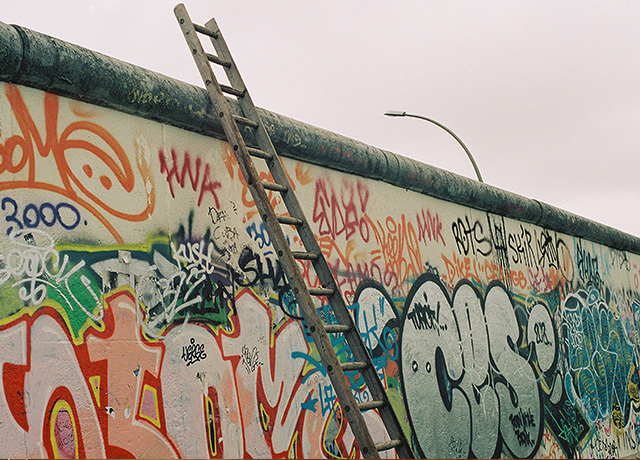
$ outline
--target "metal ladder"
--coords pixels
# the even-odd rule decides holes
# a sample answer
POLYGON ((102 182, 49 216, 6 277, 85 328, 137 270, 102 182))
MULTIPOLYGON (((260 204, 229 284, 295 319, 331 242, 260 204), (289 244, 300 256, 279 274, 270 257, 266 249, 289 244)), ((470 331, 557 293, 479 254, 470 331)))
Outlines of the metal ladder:
POLYGON ((204 26, 193 24, 184 5, 180 4, 173 9, 224 130, 279 258, 305 322, 328 374, 345 416, 350 426, 362 455, 366 458, 380 458, 379 452, 395 448, 399 458, 415 458, 359 333, 344 301, 328 264, 306 219, 277 153, 244 84, 215 20, 211 19, 204 26), (377 408, 391 440, 375 444, 361 412, 377 408), (344 371, 359 371, 373 397, 370 402, 357 403, 344 371), (354 362, 340 363, 331 343, 329 333, 343 333, 353 355, 354 362), (326 297, 339 324, 324 324, 313 304, 311 296, 326 297), (322 287, 307 287, 296 260, 310 260, 322 287), (280 225, 295 226, 306 251, 291 251, 280 225), (266 190, 279 192, 290 215, 277 215, 269 202, 266 190), (275 182, 261 181, 252 157, 265 161, 275 182), (231 87, 219 84, 210 63, 223 67, 231 87), (251 128, 257 148, 247 147, 238 125, 251 128), (234 115, 224 93, 235 96, 244 116, 234 115), (211 39, 216 55, 205 52, 198 34, 207 36, 211 39))

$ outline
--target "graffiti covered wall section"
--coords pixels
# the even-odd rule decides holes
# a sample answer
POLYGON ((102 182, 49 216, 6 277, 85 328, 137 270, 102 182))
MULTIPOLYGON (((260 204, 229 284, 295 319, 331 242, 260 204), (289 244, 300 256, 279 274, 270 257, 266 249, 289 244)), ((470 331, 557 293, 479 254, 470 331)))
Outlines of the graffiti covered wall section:
MULTIPOLYGON (((174 458, 270 457, 359 457, 359 453, 315 347, 305 330, 286 278, 228 144, 165 125, 20 86, 1 83, 0 100, 0 457, 151 457, 174 458)), ((616 458, 638 454, 640 447, 640 397, 638 393, 640 356, 640 256, 540 227, 442 201, 378 182, 287 159, 284 165, 349 306, 364 341, 416 454, 423 457, 616 458)), ((357 401, 371 399, 359 373, 348 373, 357 401)), ((386 437, 377 411, 364 413, 377 441, 386 437)), ((342 361, 352 359, 340 335, 330 336, 342 361)), ((327 322, 335 321, 329 306, 319 298, 316 309, 327 322)), ((302 264, 301 271, 311 286, 319 284, 309 264, 302 264)), ((291 247, 302 247, 294 232, 287 232, 291 247)), ((282 207, 280 195, 269 191, 273 206, 282 207)))

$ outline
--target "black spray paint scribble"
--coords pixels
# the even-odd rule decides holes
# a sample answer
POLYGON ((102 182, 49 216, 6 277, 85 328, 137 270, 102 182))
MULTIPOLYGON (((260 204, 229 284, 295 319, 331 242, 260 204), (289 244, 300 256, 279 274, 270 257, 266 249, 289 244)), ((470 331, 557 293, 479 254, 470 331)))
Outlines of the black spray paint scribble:
POLYGON ((245 366, 248 373, 254 372, 259 366, 264 364, 259 360, 259 352, 256 346, 250 351, 246 345, 242 345, 242 362, 245 366))
POLYGON ((185 362, 187 367, 191 366, 190 365, 205 359, 207 357, 204 344, 199 344, 195 343, 195 338, 190 338, 190 344, 183 346, 182 350, 182 354, 181 359, 185 362))

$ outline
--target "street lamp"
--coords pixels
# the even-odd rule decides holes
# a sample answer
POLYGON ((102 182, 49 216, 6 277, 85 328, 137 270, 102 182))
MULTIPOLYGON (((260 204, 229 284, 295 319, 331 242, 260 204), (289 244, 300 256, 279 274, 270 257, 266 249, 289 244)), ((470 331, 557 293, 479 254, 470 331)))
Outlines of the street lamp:
POLYGON ((482 177, 475 161, 469 150, 459 137, 452 131, 448 128, 442 124, 434 120, 420 115, 410 114, 403 111, 388 111, 384 114, 387 116, 396 117, 410 117, 425 120, 434 124, 438 126, 446 131, 455 138, 455 139, 462 147, 466 153, 472 164, 476 174, 479 182, 483 182, 482 177))

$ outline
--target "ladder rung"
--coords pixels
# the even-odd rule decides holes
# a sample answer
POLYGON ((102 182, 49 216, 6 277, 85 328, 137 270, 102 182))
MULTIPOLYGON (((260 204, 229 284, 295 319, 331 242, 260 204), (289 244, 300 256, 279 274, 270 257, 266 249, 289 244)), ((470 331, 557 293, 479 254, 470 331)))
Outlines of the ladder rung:
POLYGON ((376 400, 367 402, 360 403, 358 404, 359 410, 362 412, 367 411, 372 409, 376 409, 384 406, 386 402, 379 400, 376 400))
POLYGON ((193 25, 196 31, 200 33, 208 36, 212 38, 217 39, 218 38, 218 34, 211 30, 203 26, 194 23, 193 25))
POLYGON ((341 366, 344 371, 349 371, 366 369, 369 365, 365 362, 350 362, 346 363, 341 363, 341 366))
POLYGON ((332 324, 328 325, 324 326, 326 332, 329 333, 345 333, 350 331, 351 327, 346 325, 338 324, 332 324))
POLYGON ((255 148, 247 147, 247 149, 250 155, 256 157, 261 158, 266 160, 270 160, 274 157, 273 156, 272 154, 255 148))
POLYGON ((230 94, 239 98, 244 96, 246 92, 246 90, 239 90, 230 86, 220 84, 220 87, 222 91, 228 94, 230 94))
POLYGON ((209 53, 205 53, 206 56, 208 60, 216 64, 229 68, 231 67, 231 62, 223 59, 215 55, 209 53))
POLYGON ((281 192, 286 192, 288 189, 288 187, 284 185, 267 181, 262 181, 262 186, 266 189, 281 192))
POLYGON ((302 225, 303 221, 300 219, 293 217, 288 216, 284 216, 278 215, 280 216, 276 216, 278 221, 282 224, 287 224, 297 226, 302 225))
POLYGON ((255 128, 259 127, 258 126, 258 123, 248 118, 243 117, 239 116, 233 115, 233 119, 238 123, 255 128))
POLYGON ((319 256, 317 253, 313 253, 302 251, 292 251, 292 254, 295 259, 304 260, 315 260, 319 258, 319 256))
POLYGON ((376 449, 380 452, 383 451, 391 449, 402 445, 402 441, 397 439, 393 440, 390 440, 375 444, 376 449))
POLYGON ((310 288, 312 287, 308 288, 308 291, 310 295, 319 296, 326 296, 330 295, 334 293, 334 289, 322 288, 310 288))

